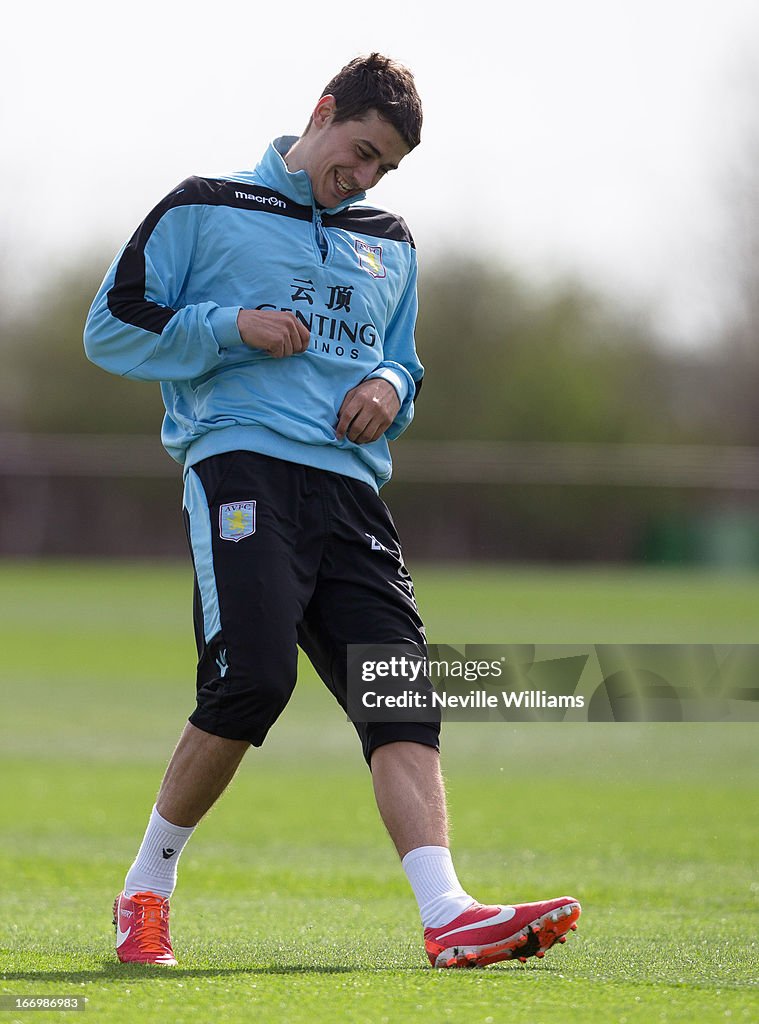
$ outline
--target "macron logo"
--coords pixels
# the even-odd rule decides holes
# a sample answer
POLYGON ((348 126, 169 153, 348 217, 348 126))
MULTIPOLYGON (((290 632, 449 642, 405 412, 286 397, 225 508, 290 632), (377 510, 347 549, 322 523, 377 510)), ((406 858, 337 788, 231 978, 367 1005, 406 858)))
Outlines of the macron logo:
POLYGON ((280 208, 286 208, 286 203, 274 196, 264 196, 246 193, 239 191, 235 191, 235 198, 251 201, 264 205, 280 208))

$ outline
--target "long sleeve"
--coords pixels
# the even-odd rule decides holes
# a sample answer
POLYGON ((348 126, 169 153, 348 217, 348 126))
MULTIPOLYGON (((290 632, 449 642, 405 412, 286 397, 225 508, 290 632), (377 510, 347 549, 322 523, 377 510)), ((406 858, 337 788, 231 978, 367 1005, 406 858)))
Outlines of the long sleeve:
POLYGON ((182 297, 191 268, 205 209, 200 191, 204 183, 192 178, 185 181, 150 213, 115 259, 94 300, 85 325, 84 338, 85 350, 89 359, 109 372, 139 380, 158 381, 188 381, 214 369, 222 362, 225 350, 239 348, 242 344, 237 327, 238 306, 222 306, 213 301, 183 304, 182 297))
POLYGON ((417 286, 417 264, 415 250, 411 249, 411 266, 406 285, 388 327, 383 344, 383 360, 365 379, 382 378, 392 383, 398 393, 401 405, 395 419, 384 434, 389 441, 396 438, 410 425, 414 415, 414 403, 421 387, 424 370, 415 350, 414 333, 418 309, 417 286))

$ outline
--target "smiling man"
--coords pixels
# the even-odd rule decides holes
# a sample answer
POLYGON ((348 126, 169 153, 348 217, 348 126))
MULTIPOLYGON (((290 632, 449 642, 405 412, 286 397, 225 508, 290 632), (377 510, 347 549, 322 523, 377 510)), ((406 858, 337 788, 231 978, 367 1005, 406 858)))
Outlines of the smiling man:
POLYGON ((336 206, 349 197, 355 199, 378 183, 385 174, 396 169, 412 147, 411 143, 401 136, 396 128, 373 110, 365 113, 361 120, 338 121, 335 97, 330 94, 320 99, 304 134, 289 150, 285 159, 289 171, 306 170, 310 178, 315 199, 323 207, 336 206))
MULTIPOLYGON (((169 899, 176 885, 177 862, 197 823, 222 793, 250 745, 259 746, 285 707, 295 684, 299 645, 343 708, 347 706, 347 644, 402 644, 425 651, 424 631, 394 525, 378 493, 392 472, 388 444, 410 424, 424 371, 415 351, 416 257, 413 241, 402 219, 359 201, 419 143, 422 113, 413 79, 408 69, 377 53, 351 60, 325 87, 302 136, 276 138, 254 170, 216 178, 188 178, 155 207, 114 260, 90 310, 85 331, 86 354, 109 372, 160 384, 166 410, 161 440, 184 469, 184 516, 195 572, 194 620, 198 650, 197 703, 167 768, 141 845, 113 908, 120 961, 175 965, 169 930, 169 899)), ((429 962, 438 967, 469 966, 540 955, 574 926, 581 909, 571 896, 522 905, 481 906, 461 888, 452 865, 438 752, 439 722, 354 722, 372 777, 376 800, 419 904, 429 962)))

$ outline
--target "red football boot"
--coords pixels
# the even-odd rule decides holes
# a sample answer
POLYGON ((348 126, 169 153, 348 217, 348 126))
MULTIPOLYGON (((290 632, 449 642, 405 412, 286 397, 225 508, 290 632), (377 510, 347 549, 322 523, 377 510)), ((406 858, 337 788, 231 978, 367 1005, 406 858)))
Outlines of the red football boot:
POLYGON ((555 942, 566 942, 566 932, 574 930, 581 911, 580 903, 572 897, 562 897, 545 901, 505 906, 486 906, 476 903, 448 924, 438 928, 427 928, 424 933, 425 947, 432 965, 439 968, 477 967, 505 960, 517 959, 524 963, 529 956, 542 957, 555 942))
POLYGON ((121 892, 114 902, 113 921, 116 928, 116 952, 120 961, 128 963, 140 963, 173 966, 177 964, 172 948, 169 929, 169 900, 153 893, 143 892, 127 897, 121 892))

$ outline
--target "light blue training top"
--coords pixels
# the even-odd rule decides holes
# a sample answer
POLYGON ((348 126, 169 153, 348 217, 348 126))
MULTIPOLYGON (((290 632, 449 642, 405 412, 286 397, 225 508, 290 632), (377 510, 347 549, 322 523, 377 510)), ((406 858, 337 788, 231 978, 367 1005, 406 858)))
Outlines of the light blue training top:
POLYGON ((281 137, 271 144, 255 170, 217 178, 188 178, 158 205, 117 255, 92 303, 83 337, 88 358, 110 372, 138 380, 159 381, 166 410, 161 439, 169 454, 186 468, 211 455, 240 448, 358 478, 378 490, 392 475, 388 441, 398 436, 411 421, 424 370, 415 352, 417 260, 413 240, 401 218, 361 203, 363 194, 326 211, 316 204, 306 171, 289 172, 283 158, 296 137, 281 137), (364 379, 384 377, 395 386, 402 404, 394 422, 380 439, 364 446, 334 437, 339 409, 346 393, 364 379), (239 309, 291 310, 310 329, 310 345, 306 352, 278 360, 243 344, 236 325, 239 309))

